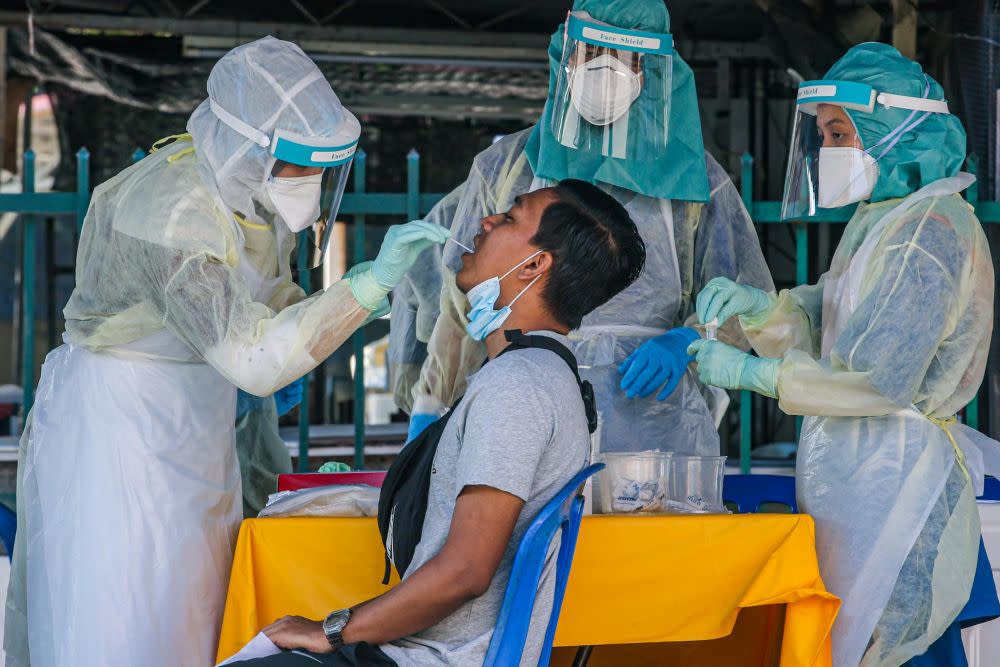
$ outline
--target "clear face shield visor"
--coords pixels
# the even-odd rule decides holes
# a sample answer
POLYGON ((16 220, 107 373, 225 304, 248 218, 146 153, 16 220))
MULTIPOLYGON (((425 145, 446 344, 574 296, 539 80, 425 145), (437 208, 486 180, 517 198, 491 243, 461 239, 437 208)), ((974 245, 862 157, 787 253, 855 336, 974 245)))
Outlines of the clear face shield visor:
POLYGON ((947 101, 879 93, 868 85, 842 81, 808 81, 800 85, 797 101, 784 188, 781 216, 783 220, 802 220, 816 216, 824 209, 835 209, 868 199, 878 181, 879 173, 878 160, 890 150, 905 133, 912 130, 933 113, 948 113, 947 101), (865 147, 847 109, 872 113, 877 103, 889 108, 909 109, 911 113, 906 120, 871 147, 865 147))
POLYGON ((294 232, 303 231, 300 240, 307 240, 310 245, 310 268, 318 267, 324 263, 360 134, 360 122, 346 109, 341 109, 343 117, 335 137, 307 137, 277 128, 269 134, 237 117, 210 98, 210 109, 225 125, 270 152, 271 158, 266 173, 271 176, 264 185, 275 208, 286 209, 277 212, 294 232), (284 179, 274 178, 272 173, 278 161, 308 168, 323 169, 310 175, 284 179), (280 201, 295 202, 282 207, 280 201))
POLYGON ((312 269, 325 263, 328 248, 347 183, 353 158, 357 148, 357 137, 349 144, 336 144, 324 139, 300 137, 278 130, 274 134, 271 145, 272 167, 280 161, 304 167, 322 168, 322 173, 299 178, 309 180, 308 193, 317 198, 315 206, 306 219, 299 219, 298 224, 292 223, 292 231, 301 231, 299 243, 309 243, 309 265, 312 269))
POLYGON ((591 154, 633 160, 651 159, 663 153, 668 139, 673 47, 671 35, 623 29, 596 21, 572 12, 565 23, 563 50, 554 92, 551 130, 559 142, 568 147, 591 154))

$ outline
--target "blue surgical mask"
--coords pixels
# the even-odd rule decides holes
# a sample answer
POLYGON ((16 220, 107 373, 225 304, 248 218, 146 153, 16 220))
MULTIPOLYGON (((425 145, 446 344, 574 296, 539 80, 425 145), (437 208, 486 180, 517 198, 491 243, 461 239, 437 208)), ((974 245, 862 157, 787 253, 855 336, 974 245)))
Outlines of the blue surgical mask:
POLYGON ((491 333, 499 329, 512 312, 511 308, 517 300, 533 286, 542 275, 536 276, 508 305, 496 310, 495 305, 501 293, 501 281, 540 253, 542 251, 537 251, 517 264, 502 276, 495 276, 476 285, 467 294, 471 309, 467 314, 469 322, 465 329, 474 340, 483 341, 491 333))

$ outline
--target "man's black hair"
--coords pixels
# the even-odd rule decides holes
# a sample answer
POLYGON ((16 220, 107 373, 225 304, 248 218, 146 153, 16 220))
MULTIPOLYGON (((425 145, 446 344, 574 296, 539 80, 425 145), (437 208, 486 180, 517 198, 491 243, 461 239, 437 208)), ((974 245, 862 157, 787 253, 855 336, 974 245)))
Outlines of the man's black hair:
POLYGON ((564 179, 552 188, 555 198, 542 213, 537 232, 531 240, 532 245, 551 253, 554 262, 541 296, 546 307, 557 320, 573 329, 578 328, 587 314, 605 303, 636 280, 642 271, 645 260, 645 246, 636 226, 623 206, 611 196, 590 183, 574 179, 564 179))

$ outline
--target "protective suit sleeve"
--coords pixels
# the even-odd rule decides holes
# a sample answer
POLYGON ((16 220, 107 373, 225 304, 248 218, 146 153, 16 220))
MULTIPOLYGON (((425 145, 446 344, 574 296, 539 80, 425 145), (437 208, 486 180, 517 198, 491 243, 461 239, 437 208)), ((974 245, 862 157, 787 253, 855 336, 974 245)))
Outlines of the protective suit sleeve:
POLYGON ((960 295, 970 289, 967 246, 951 224, 923 208, 880 242, 862 282, 862 298, 832 347, 829 359, 818 360, 800 350, 790 350, 781 365, 778 380, 778 395, 780 408, 788 414, 832 416, 871 416, 887 414, 924 401, 919 390, 945 335, 956 328, 960 295))
POLYGON ((822 304, 825 274, 816 285, 804 285, 780 292, 773 307, 763 316, 757 318, 737 317, 749 342, 759 355, 766 357, 782 357, 792 350, 799 350, 814 357, 819 357, 822 321, 822 304))
MULTIPOLYGON (((422 365, 427 355, 427 344, 439 315, 442 286, 441 272, 442 250, 440 246, 433 246, 422 253, 393 293, 389 334, 388 357, 390 382, 396 405, 408 413, 412 413, 413 389, 419 378, 422 365)), ((450 229, 454 218, 457 206, 465 189, 465 182, 437 203, 425 217, 425 221, 434 223, 450 229)))
POLYGON ((151 245, 136 240, 146 261, 135 262, 135 284, 149 291, 148 296, 162 314, 164 325, 237 387, 257 396, 267 396, 309 372, 341 345, 369 314, 354 298, 347 282, 342 281, 276 313, 265 305, 254 302, 238 271, 223 259, 206 250, 200 253, 151 245))
MULTIPOLYGON (((715 277, 724 276, 738 283, 753 286, 768 292, 774 292, 773 281, 762 252, 756 230, 737 190, 725 171, 710 156, 706 156, 711 186, 710 201, 702 207, 694 234, 692 290, 688 298, 689 312, 685 313, 685 327, 698 324, 694 306, 694 297, 715 277)), ((742 350, 748 350, 750 346, 735 317, 718 328, 718 339, 742 350)))
POLYGON ((293 472, 290 453, 279 433, 275 402, 271 397, 261 400, 259 404, 236 422, 236 447, 241 474, 244 518, 256 517, 266 504, 269 495, 277 491, 277 475, 293 472))
POLYGON ((485 343, 473 339, 466 332, 468 301, 455 284, 455 276, 448 267, 443 267, 440 315, 428 343, 428 354, 421 371, 419 379, 413 390, 414 411, 425 413, 440 412, 452 404, 465 392, 468 376, 485 361, 487 353, 485 343))

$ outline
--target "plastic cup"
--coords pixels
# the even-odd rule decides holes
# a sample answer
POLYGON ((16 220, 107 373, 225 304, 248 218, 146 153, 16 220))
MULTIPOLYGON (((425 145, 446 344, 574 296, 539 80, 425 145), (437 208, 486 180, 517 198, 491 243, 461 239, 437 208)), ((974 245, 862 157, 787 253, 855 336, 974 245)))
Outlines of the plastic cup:
POLYGON ((671 497, 673 508, 683 512, 700 513, 719 512, 724 510, 722 493, 726 456, 688 456, 674 455, 671 461, 671 497))
POLYGON ((648 451, 639 453, 605 453, 598 456, 598 460, 604 463, 607 467, 596 475, 594 487, 594 514, 647 514, 662 513, 670 496, 669 488, 671 452, 648 451))

